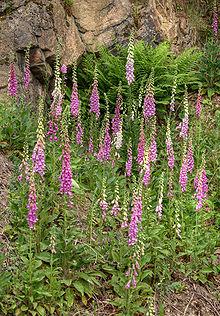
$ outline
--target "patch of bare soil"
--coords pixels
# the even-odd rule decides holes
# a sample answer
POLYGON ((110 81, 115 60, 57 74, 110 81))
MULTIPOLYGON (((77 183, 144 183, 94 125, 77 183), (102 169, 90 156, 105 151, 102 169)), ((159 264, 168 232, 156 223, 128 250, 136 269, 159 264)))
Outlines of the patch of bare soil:
POLYGON ((177 294, 178 293, 171 293, 166 296, 163 299, 165 314, 165 316, 220 316, 220 302, 218 298, 220 287, 220 277, 213 280, 215 285, 211 288, 207 287, 209 286, 199 284, 189 280, 182 281, 186 289, 182 292, 177 294))

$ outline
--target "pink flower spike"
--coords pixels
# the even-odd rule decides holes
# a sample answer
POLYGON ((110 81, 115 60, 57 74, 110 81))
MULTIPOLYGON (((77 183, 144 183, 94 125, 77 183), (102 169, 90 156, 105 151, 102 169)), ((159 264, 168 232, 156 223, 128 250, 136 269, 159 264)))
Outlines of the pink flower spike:
POLYGON ((71 100, 70 105, 70 109, 71 113, 74 118, 77 118, 79 114, 79 104, 78 87, 77 82, 74 82, 72 88, 71 100))
POLYGON ((90 112, 95 114, 96 115, 96 119, 98 119, 100 115, 100 109, 99 98, 98 85, 98 81, 96 78, 93 83, 92 91, 90 99, 90 112))
POLYGON ((149 152, 149 156, 150 162, 155 162, 157 159, 157 145, 156 141, 155 136, 153 136, 151 142, 149 152))
POLYGON ((156 111, 156 109, 154 97, 153 95, 147 94, 144 99, 144 105, 143 114, 145 118, 149 118, 155 115, 156 111))
POLYGON ((187 157, 184 157, 181 168, 180 172, 179 181, 181 187, 181 191, 184 192, 186 191, 186 188, 188 180, 187 172, 188 170, 188 164, 187 157))
POLYGON ((34 148, 32 156, 33 168, 33 172, 35 173, 39 173, 43 178, 45 171, 45 163, 44 142, 39 138, 34 148))
POLYGON ((60 184, 60 193, 64 195, 71 196, 72 194, 72 178, 71 161, 70 148, 69 141, 67 138, 66 140, 63 147, 62 154, 62 158, 61 156, 62 162, 62 169, 61 174, 59 178, 60 184))
POLYGON ((194 181, 194 185, 196 190, 196 192, 195 196, 197 200, 196 211, 200 210, 203 206, 204 202, 207 197, 208 189, 208 182, 205 168, 203 167, 199 174, 195 179, 194 181))
POLYGON ((94 147, 93 140, 92 135, 89 140, 89 146, 88 151, 91 155, 93 153, 94 149, 94 147))
POLYGON ((83 141, 83 133, 84 133, 82 125, 80 120, 79 119, 76 127, 76 142, 78 145, 82 145, 83 141))

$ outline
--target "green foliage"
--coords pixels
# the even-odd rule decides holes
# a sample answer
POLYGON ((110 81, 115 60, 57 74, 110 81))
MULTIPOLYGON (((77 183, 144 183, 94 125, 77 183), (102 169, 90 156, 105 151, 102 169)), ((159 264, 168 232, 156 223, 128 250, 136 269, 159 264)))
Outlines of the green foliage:
POLYGON ((14 150, 19 150, 17 151, 23 150, 24 144, 27 140, 33 147, 36 130, 37 122, 30 110, 30 104, 25 104, 24 100, 21 100, 18 104, 13 100, 4 99, 0 101, 0 147, 7 149, 14 150))
MULTIPOLYGON (((78 73, 83 122, 85 131, 84 138, 84 146, 77 146, 75 139, 75 123, 69 114, 70 89, 66 91, 67 98, 63 106, 63 111, 69 130, 71 149, 71 164, 73 175, 73 207, 70 207, 68 199, 59 193, 59 178, 61 171, 61 145, 59 141, 54 143, 46 141, 46 173, 44 178, 36 176, 38 219, 36 229, 30 231, 27 224, 27 200, 29 185, 25 180, 18 182, 16 172, 11 184, 10 197, 10 211, 13 215, 9 225, 4 228, 4 233, 10 241, 13 253, 1 255, 0 262, 4 268, 0 278, 0 310, 2 315, 37 315, 69 315, 73 312, 86 316, 86 309, 91 316, 99 307, 99 301, 103 302, 118 315, 145 315, 151 311, 155 293, 168 291, 178 293, 184 290, 184 283, 172 277, 176 273, 203 283, 208 283, 211 277, 220 273, 215 251, 219 246, 219 232, 220 216, 218 210, 220 205, 219 184, 219 136, 220 113, 209 99, 204 99, 201 120, 196 120, 194 106, 194 95, 190 100, 189 114, 194 147, 195 169, 193 174, 189 175, 187 191, 181 194, 178 181, 184 143, 179 140, 179 132, 176 128, 182 117, 182 104, 184 85, 188 85, 189 91, 193 92, 205 78, 195 70, 201 57, 201 53, 193 49, 187 50, 177 57, 172 53, 167 42, 155 48, 150 47, 140 42, 135 45, 135 74, 136 80, 132 87, 128 87, 125 78, 126 49, 117 47, 118 55, 112 54, 105 49, 101 50, 99 58, 90 54, 86 56, 78 73), (126 212, 130 222, 133 194, 139 181, 140 171, 136 163, 137 147, 141 120, 140 113, 135 110, 132 118, 132 102, 137 105, 141 85, 145 86, 153 67, 155 74, 155 96, 158 116, 157 133, 158 159, 152 166, 152 177, 150 186, 143 189, 143 214, 138 243, 132 247, 128 245, 128 229, 120 228, 126 212), (103 122, 91 121, 88 115, 88 102, 95 64, 97 64, 102 111, 102 116, 107 111, 103 96, 105 91, 109 97, 112 114, 119 82, 122 82, 124 126, 123 145, 115 162, 101 163, 87 152, 88 139, 92 130, 96 152, 98 151, 100 131, 103 127, 103 122), (174 199, 168 199, 169 172, 167 166, 165 147, 167 116, 167 109, 175 76, 177 76, 177 90, 176 111, 171 120, 171 130, 174 143, 176 163, 173 176, 174 186, 174 199), (210 192, 204 207, 200 212, 195 212, 195 203, 193 182, 204 152, 207 157, 207 170, 210 192), (125 163, 127 159, 127 147, 130 138, 133 146, 133 178, 125 178, 125 163), (155 210, 157 205, 162 171, 164 174, 163 218, 159 221, 155 210), (139 265, 136 287, 124 288, 129 279, 126 274, 133 266, 137 258, 139 265), (102 195, 103 179, 106 179, 106 194, 109 207, 105 221, 98 203, 102 195), (119 202, 123 208, 115 218, 111 213, 111 209, 115 195, 116 182, 119 187, 119 202), (7 266, 9 255, 11 262, 7 266)), ((26 141, 29 146, 31 155, 34 146, 37 120, 32 117, 30 109, 25 104, 3 103, 2 115, 1 144, 20 151, 26 141)), ((145 131, 149 141, 152 127, 148 124, 145 131)), ((159 304, 160 315, 164 315, 164 306, 159 304)))
POLYGON ((217 40, 212 40, 208 42, 207 42, 204 47, 204 52, 202 56, 201 60, 199 64, 199 78, 201 82, 203 89, 204 93, 207 93, 210 98, 216 93, 220 94, 220 46, 217 40))
POLYGON ((199 81, 195 68, 198 63, 201 56, 201 52, 193 48, 186 50, 177 56, 172 52, 169 43, 163 43, 154 48, 140 41, 135 44, 134 59, 135 57, 135 81, 131 88, 127 90, 127 83, 125 75, 125 68, 127 52, 125 48, 119 46, 115 48, 114 52, 111 52, 105 48, 101 49, 97 57, 92 54, 88 54, 83 60, 78 72, 79 84, 83 88, 82 101, 87 100, 90 92, 90 87, 94 73, 94 66, 97 65, 100 91, 105 91, 108 95, 112 105, 113 104, 119 83, 122 82, 122 88, 125 99, 131 99, 133 95, 138 95, 141 84, 145 87, 152 68, 154 69, 155 77, 155 96, 159 105, 159 110, 163 111, 169 103, 172 88, 175 76, 177 76, 177 98, 180 98, 183 92, 185 84, 190 84, 190 89, 198 89, 199 81))

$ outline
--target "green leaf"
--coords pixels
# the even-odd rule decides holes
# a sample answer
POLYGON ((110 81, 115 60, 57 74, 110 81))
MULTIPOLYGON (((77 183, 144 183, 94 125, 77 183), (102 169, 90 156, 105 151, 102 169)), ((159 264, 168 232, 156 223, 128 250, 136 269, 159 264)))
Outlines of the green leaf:
POLYGON ((29 308, 25 305, 22 305, 21 307, 21 311, 27 311, 28 309, 29 308))
POLYGON ((36 309, 40 316, 45 316, 46 314, 46 310, 43 308, 45 307, 43 307, 39 305, 38 305, 36 309))
POLYGON ((51 254, 48 252, 43 252, 38 255, 36 257, 41 260, 45 262, 48 262, 49 263, 51 258, 51 254))
POLYGON ((42 290, 37 290, 36 293, 38 293, 40 295, 48 297, 52 297, 52 294, 46 291, 42 290))
POLYGON ((80 189, 80 187, 77 182, 73 179, 72 180, 73 187, 78 188, 76 189, 80 189))
POLYGON ((71 289, 68 288, 66 291, 65 297, 67 302, 67 306, 70 307, 72 307, 74 302, 74 294, 71 289))
POLYGON ((83 296, 85 291, 84 292, 84 287, 80 281, 76 281, 72 283, 74 284, 73 285, 79 293, 83 296))
POLYGON ((66 285, 69 286, 71 285, 72 281, 72 279, 65 279, 61 280, 61 283, 66 285))

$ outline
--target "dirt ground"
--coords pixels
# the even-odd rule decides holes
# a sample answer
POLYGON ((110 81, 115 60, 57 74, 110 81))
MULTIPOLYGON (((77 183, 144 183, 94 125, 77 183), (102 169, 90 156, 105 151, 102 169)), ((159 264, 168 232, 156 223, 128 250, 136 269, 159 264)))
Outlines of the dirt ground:
POLYGON ((210 288, 204 285, 199 284, 195 282, 187 280, 181 282, 185 285, 185 290, 178 294, 174 293, 171 293, 164 297, 162 301, 164 302, 165 310, 165 316, 220 316, 220 302, 219 297, 220 285, 220 277, 213 279, 213 288, 210 288))

